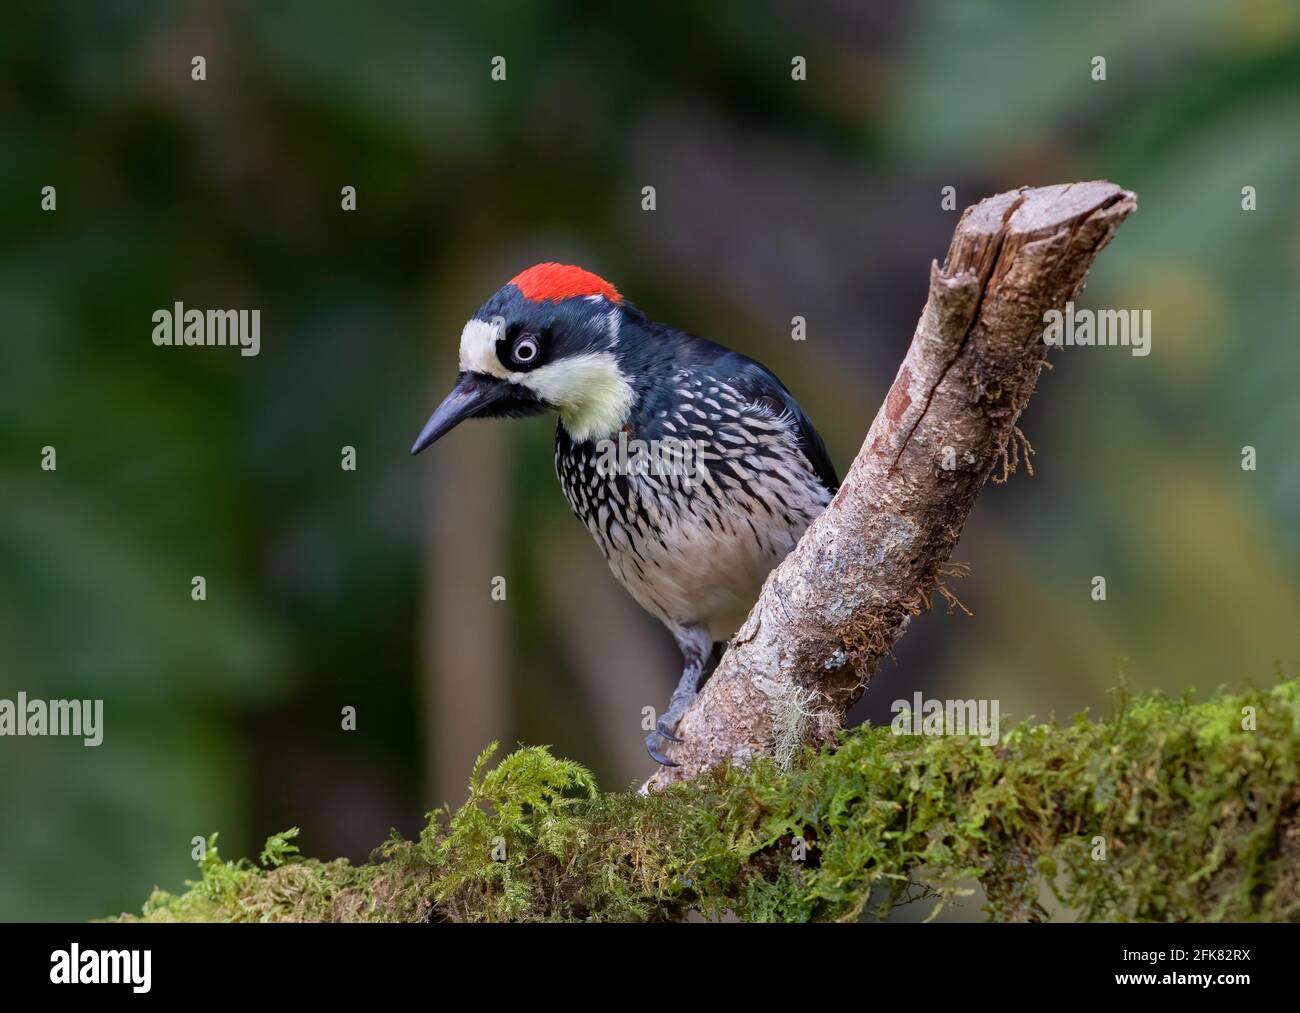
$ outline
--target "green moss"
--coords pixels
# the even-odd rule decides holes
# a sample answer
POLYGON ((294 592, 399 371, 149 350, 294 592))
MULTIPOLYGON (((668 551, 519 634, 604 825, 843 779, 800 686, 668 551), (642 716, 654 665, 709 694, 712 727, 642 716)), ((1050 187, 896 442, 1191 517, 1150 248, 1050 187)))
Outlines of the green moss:
POLYGON ((1040 896, 1049 889, 1074 917, 1099 920, 1300 919, 1300 680, 1198 704, 1154 695, 1132 699, 1120 691, 1109 721, 1076 720, 1065 726, 1021 723, 992 748, 963 737, 920 738, 869 727, 844 734, 837 750, 802 754, 788 773, 765 761, 748 769, 724 768, 651 797, 600 793, 588 771, 539 747, 519 749, 490 768, 495 744, 478 757, 464 806, 434 812, 417 842, 393 836, 362 866, 299 858, 293 829, 268 841, 259 865, 221 860, 214 835, 195 881, 180 895, 156 892, 143 907, 146 920, 650 920, 733 913, 742 919, 791 921, 855 918, 874 896, 879 910, 919 896, 936 909, 980 882, 993 919, 1041 918, 1040 896), (1242 728, 1247 707, 1254 708, 1255 728, 1242 728))

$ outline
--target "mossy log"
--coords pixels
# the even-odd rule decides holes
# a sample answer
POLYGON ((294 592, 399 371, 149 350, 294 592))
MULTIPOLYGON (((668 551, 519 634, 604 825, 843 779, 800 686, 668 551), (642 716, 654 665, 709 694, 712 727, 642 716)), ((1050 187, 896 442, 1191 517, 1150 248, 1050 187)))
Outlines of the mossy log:
POLYGON ((294 844, 297 828, 271 838, 258 861, 224 861, 213 842, 185 893, 153 892, 141 914, 148 921, 317 921, 676 920, 691 915, 777 921, 850 920, 912 902, 935 914, 953 898, 982 887, 988 916, 996 920, 1298 920, 1300 906, 1300 679, 1267 689, 1220 694, 1207 703, 1115 691, 1108 719, 1017 725, 991 746, 965 736, 896 735, 889 727, 844 732, 835 747, 803 751, 788 772, 763 758, 744 768, 726 765, 652 795, 600 792, 586 769, 537 747, 519 749, 491 767, 492 746, 478 759, 464 806, 433 812, 418 841, 391 836, 364 865, 301 858, 294 844))

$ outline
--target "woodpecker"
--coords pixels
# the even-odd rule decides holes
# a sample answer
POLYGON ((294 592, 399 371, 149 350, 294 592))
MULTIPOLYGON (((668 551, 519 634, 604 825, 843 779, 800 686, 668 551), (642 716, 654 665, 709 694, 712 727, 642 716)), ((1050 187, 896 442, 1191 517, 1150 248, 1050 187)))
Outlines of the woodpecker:
POLYGON ((683 655, 683 670, 670 702, 645 741, 654 761, 672 766, 668 742, 680 742, 676 726, 755 601, 767 574, 789 553, 812 520, 825 508, 840 484, 821 438, 793 396, 771 371, 747 356, 647 318, 603 278, 576 266, 542 262, 522 272, 495 293, 467 322, 460 336, 458 382, 428 420, 410 451, 419 453, 466 419, 557 414, 554 467, 573 514, 588 528, 613 573, 635 600, 669 629, 683 655))

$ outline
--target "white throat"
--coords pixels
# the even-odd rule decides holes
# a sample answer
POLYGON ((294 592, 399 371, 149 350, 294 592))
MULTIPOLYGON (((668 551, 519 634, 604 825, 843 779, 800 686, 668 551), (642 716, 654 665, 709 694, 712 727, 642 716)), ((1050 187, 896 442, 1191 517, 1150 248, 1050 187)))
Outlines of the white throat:
POLYGON ((527 373, 514 374, 511 379, 529 388, 539 397, 557 406, 562 424, 572 439, 578 442, 613 437, 626 423, 634 397, 630 384, 619 368, 614 355, 607 351, 597 351, 559 360, 527 373))

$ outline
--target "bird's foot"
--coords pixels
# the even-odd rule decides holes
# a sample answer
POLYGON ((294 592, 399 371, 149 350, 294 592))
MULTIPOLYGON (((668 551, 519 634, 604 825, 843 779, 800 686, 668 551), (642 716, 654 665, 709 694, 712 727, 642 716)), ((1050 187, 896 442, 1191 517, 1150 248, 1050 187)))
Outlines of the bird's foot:
POLYGON ((678 766, 666 755, 667 743, 679 743, 684 740, 675 733, 695 697, 701 672, 711 647, 708 632, 702 628, 692 627, 688 630, 680 631, 679 642, 683 651, 685 666, 676 688, 671 696, 668 709, 658 718, 655 728, 646 738, 647 751, 652 759, 663 766, 678 766))
MULTIPOLYGON (((663 766, 674 767, 678 765, 665 755, 667 737, 657 729, 648 734, 645 741, 648 754, 655 762, 663 766)), ((682 740, 674 738, 674 742, 682 740)))
POLYGON ((680 714, 675 714, 671 711, 658 719, 655 730, 650 733, 646 739, 647 750, 652 759, 664 766, 678 766, 667 757, 664 752, 667 742, 681 743, 685 739, 675 734, 677 725, 680 720, 680 714))
POLYGON ((675 734, 676 729, 679 719, 674 719, 669 713, 659 718, 656 727, 656 731, 665 738, 673 742, 683 742, 683 738, 675 734))

